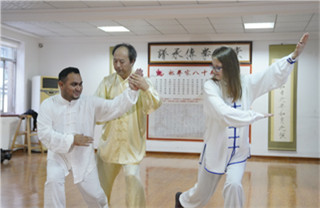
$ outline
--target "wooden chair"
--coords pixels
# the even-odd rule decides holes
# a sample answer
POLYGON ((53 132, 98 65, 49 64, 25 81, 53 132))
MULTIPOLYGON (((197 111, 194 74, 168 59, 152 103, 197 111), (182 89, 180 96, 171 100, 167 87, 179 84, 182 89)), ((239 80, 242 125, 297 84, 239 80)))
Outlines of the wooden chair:
POLYGON ((32 150, 36 149, 41 151, 41 153, 44 153, 44 148, 43 148, 40 140, 37 141, 39 142, 31 142, 31 137, 33 136, 37 136, 37 131, 32 131, 30 126, 32 116, 30 115, 20 115, 20 120, 17 127, 13 140, 11 147, 12 150, 14 150, 14 148, 21 148, 28 149, 28 155, 31 155, 31 150, 32 150), (24 144, 16 144, 16 140, 19 135, 24 135, 24 144), (21 125, 23 120, 25 120, 25 130, 23 131, 20 130, 21 125))

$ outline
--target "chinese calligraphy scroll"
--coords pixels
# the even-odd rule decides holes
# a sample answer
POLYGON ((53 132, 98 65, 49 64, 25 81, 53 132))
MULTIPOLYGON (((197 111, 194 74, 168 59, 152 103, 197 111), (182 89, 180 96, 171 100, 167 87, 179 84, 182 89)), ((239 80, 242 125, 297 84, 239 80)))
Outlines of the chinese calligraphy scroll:
MULTIPOLYGON (((269 112, 275 115, 269 119, 269 130, 268 149, 273 150, 287 150, 296 151, 296 93, 297 71, 297 65, 296 63, 294 69, 289 77, 287 82, 282 86, 278 89, 274 90, 269 93, 269 112)), ((269 47, 270 59, 270 64, 276 61, 277 59, 289 54, 295 49, 295 45, 272 45, 269 47)))
MULTIPOLYGON (((148 117, 148 139, 173 140, 201 141, 205 126, 203 111, 203 88, 204 82, 212 77, 212 70, 210 65, 158 65, 149 66, 149 76, 160 96, 163 102, 162 106, 148 117)), ((251 65, 241 65, 241 74, 247 74, 251 73, 251 65)))
POLYGON ((251 63, 251 42, 225 42, 203 43, 149 43, 149 64, 169 63, 171 64, 178 63, 176 64, 183 63, 181 64, 190 63, 211 63, 211 54, 215 49, 224 45, 231 47, 235 50, 238 56, 239 62, 246 64, 251 63))

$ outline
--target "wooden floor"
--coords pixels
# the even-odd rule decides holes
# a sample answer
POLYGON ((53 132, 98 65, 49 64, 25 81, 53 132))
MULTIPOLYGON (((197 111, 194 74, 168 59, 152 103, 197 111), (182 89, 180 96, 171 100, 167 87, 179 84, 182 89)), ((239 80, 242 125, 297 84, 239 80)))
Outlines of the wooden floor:
MULTIPOLYGON (((243 180, 243 185, 246 196, 245 208, 316 208, 320 207, 319 181, 320 161, 316 159, 271 158, 270 158, 253 157, 248 161, 246 170, 243 180)), ((141 175, 144 182, 147 202, 147 208, 174 208, 174 196, 177 191, 184 191, 193 186, 196 181, 197 173, 197 167, 199 155, 195 154, 180 154, 148 153, 141 165, 141 175)), ((13 152, 13 156, 7 165, 1 164, 1 208, 30 208, 43 207, 43 193, 46 174, 46 154, 34 153, 29 157, 26 152, 20 151, 13 152)), ((86 206, 79 192, 73 183, 72 176, 68 175, 66 183, 67 207, 74 207, 81 208, 86 206)), ((116 181, 111 199, 111 208, 120 208, 125 207, 125 186, 123 176, 121 172, 116 181)), ((223 207, 222 189, 225 178, 223 177, 219 184, 217 190, 206 207, 223 207)))

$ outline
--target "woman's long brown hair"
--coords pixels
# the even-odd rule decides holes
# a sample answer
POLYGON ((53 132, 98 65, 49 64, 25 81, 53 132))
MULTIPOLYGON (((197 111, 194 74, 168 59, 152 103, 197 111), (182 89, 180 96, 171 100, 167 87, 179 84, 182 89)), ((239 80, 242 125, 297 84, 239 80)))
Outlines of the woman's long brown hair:
MULTIPOLYGON (((226 92, 228 96, 232 98, 232 102, 234 102, 242 97, 242 89, 240 77, 240 68, 239 63, 236 52, 231 48, 229 47, 223 46, 219 48, 218 48, 213 52, 212 57, 217 59, 221 62, 222 66, 223 80, 226 82, 227 86, 226 92)), ((219 81, 214 78, 212 79, 217 82, 217 81, 219 81)))

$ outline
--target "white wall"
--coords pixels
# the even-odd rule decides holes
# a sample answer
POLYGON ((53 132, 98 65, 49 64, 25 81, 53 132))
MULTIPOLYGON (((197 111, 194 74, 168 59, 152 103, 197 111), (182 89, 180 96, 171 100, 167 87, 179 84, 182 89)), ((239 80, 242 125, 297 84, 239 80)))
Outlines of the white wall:
MULTIPOLYGON (((119 42, 110 43, 102 41, 96 41, 84 42, 82 39, 80 42, 76 41, 72 41, 68 42, 64 41, 60 42, 52 41, 43 42, 43 48, 41 48, 39 57, 40 75, 45 76, 58 76, 58 73, 64 68, 70 66, 78 67, 81 73, 84 84, 83 95, 90 95, 94 93, 103 77, 109 74, 109 50, 110 46, 113 46, 119 42)), ((132 43, 138 52, 138 56, 135 66, 137 68, 142 67, 146 73, 147 71, 147 46, 143 47, 148 43, 138 44, 132 43)))
MULTIPOLYGON (((253 40, 253 71, 263 69, 268 66, 268 48, 270 44, 295 44, 299 39, 302 34, 290 34, 281 34, 283 35, 271 34, 258 35, 250 34, 228 35, 204 35, 195 37, 191 36, 182 37, 178 36, 154 37, 140 37, 125 39, 120 37, 95 39, 50 39, 38 40, 43 44, 43 48, 33 48, 35 54, 38 54, 38 59, 34 57, 30 57, 33 61, 38 60, 38 68, 27 67, 26 72, 26 80, 35 75, 57 76, 61 69, 70 66, 74 66, 80 69, 84 83, 84 89, 83 94, 88 95, 93 94, 100 81, 109 73, 109 47, 122 42, 128 42, 135 46, 138 52, 138 57, 134 68, 143 68, 146 73, 148 62, 148 42, 193 41, 220 41, 253 40)), ((319 78, 319 34, 311 34, 311 38, 303 54, 300 58, 298 65, 297 116, 297 151, 292 152, 286 151, 270 151, 267 149, 268 135, 268 124, 267 120, 260 121, 254 124, 252 128, 252 155, 284 156, 301 157, 313 157, 320 158, 319 131, 319 86, 318 82, 319 78)), ((200 152, 202 143, 184 142, 147 141, 147 151, 200 152)), ((266 95, 256 100, 253 106, 253 109, 260 112, 268 112, 268 96, 266 95)), ((35 42, 33 39, 29 42, 35 42)), ((30 88, 31 84, 26 87, 30 88)), ((30 102, 26 105, 30 106, 30 102)))

